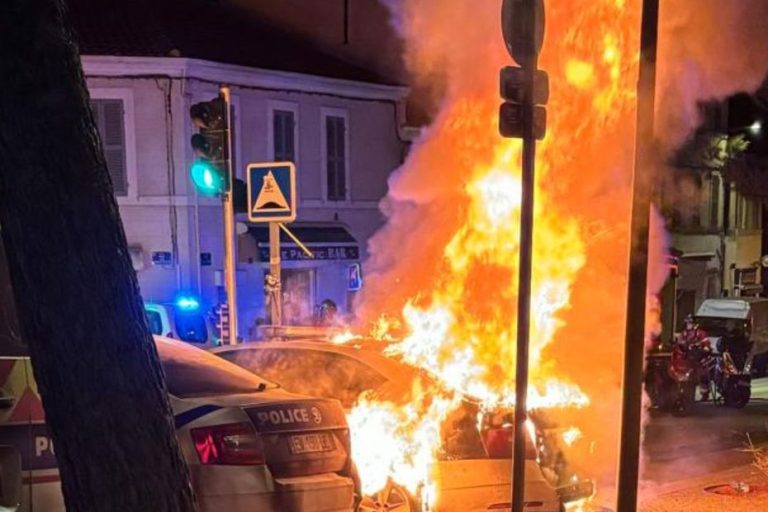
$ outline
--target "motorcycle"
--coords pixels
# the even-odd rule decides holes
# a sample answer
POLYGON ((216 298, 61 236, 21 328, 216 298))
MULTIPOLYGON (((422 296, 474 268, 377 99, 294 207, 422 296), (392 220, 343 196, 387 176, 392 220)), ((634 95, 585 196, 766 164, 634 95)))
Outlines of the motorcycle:
POLYGON ((741 408, 745 407, 751 398, 751 371, 753 356, 751 352, 751 343, 737 337, 722 336, 717 342, 718 352, 715 357, 715 364, 713 369, 712 380, 715 391, 713 395, 715 403, 724 405, 728 407, 741 408))
POLYGON ((653 408, 665 412, 669 411, 678 416, 686 415, 695 401, 696 395, 696 389, 703 376, 708 374, 712 365, 711 350, 708 340, 689 344, 677 342, 670 349, 669 345, 660 346, 648 354, 647 358, 645 387, 653 408))

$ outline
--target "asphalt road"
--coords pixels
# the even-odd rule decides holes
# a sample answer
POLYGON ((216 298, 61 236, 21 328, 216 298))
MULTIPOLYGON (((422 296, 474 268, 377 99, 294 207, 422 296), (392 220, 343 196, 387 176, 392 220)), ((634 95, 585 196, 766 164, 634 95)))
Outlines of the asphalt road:
POLYGON ((768 442, 768 378, 752 381, 752 401, 742 410, 713 405, 711 402, 696 404, 689 416, 680 418, 667 414, 653 414, 645 430, 642 479, 662 485, 715 472, 750 463, 751 455, 744 450, 747 432, 757 444, 768 442))

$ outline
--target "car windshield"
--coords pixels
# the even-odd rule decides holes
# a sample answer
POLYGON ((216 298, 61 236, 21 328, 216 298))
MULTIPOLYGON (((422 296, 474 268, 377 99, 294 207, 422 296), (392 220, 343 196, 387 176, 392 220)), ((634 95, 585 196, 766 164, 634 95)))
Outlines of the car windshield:
POLYGON ((259 392, 268 389, 277 387, 277 385, 237 366, 202 350, 177 341, 160 338, 155 338, 157 348, 161 362, 166 374, 166 382, 170 393, 178 397, 182 398, 259 392))
POLYGON ((699 325, 707 334, 708 336, 715 337, 719 337, 724 336, 730 333, 732 335, 742 335, 747 329, 747 323, 745 320, 739 319, 719 317, 710 317, 703 316, 695 318, 699 325))

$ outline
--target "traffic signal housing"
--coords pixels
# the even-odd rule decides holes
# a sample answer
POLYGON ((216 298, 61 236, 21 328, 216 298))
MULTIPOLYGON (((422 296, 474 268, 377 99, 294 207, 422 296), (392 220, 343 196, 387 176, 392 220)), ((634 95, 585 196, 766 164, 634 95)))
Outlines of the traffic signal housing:
POLYGON ((195 154, 195 159, 190 169, 191 178, 198 192, 202 195, 211 197, 216 196, 228 190, 227 172, 229 155, 229 135, 227 115, 227 105, 224 96, 220 95, 209 101, 197 103, 190 107, 190 117, 198 129, 198 133, 194 134, 191 139, 191 145, 195 154))
MULTIPOLYGON (((500 95, 504 102, 500 105, 499 118, 499 133, 506 138, 523 138, 523 95, 524 71, 521 67, 508 66, 501 69, 500 74, 500 95)), ((534 77, 534 91, 533 95, 534 113, 534 124, 533 131, 535 139, 540 140, 545 137, 547 122, 547 114, 544 106, 549 100, 549 81, 548 74, 542 70, 536 70, 534 77)))

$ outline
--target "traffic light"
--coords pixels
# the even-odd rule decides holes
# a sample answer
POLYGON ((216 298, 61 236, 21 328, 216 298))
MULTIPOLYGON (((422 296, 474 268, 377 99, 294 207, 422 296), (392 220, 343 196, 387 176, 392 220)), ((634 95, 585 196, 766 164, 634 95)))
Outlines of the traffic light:
MULTIPOLYGON (((500 105, 499 118, 499 129, 501 136, 509 138, 523 138, 523 94, 524 70, 519 67, 508 66, 501 69, 500 74, 500 95, 504 102, 500 105)), ((549 81, 547 73, 542 70, 536 70, 534 77, 534 90, 533 94, 534 114, 534 137, 538 140, 543 139, 546 132, 547 118, 546 110, 543 106, 549 101, 549 81)))
POLYGON ((538 140, 544 139, 546 131, 547 112, 544 107, 549 97, 549 82, 547 72, 537 69, 538 56, 543 45, 545 28, 545 17, 544 0, 503 0, 501 16, 503 37, 509 54, 520 67, 508 66, 500 70, 500 95, 503 100, 499 112, 499 131, 502 136, 508 138, 523 138, 524 128, 523 116, 524 104, 523 100, 526 78, 533 75, 533 94, 529 104, 533 109, 533 137, 538 140))
POLYGON ((227 105, 224 96, 220 95, 207 102, 203 102, 192 105, 190 109, 190 116, 199 131, 191 137, 191 144, 195 154, 195 159, 190 170, 192 180, 199 193, 206 196, 215 196, 222 193, 228 189, 227 176, 229 137, 227 118, 227 105))

